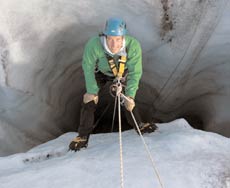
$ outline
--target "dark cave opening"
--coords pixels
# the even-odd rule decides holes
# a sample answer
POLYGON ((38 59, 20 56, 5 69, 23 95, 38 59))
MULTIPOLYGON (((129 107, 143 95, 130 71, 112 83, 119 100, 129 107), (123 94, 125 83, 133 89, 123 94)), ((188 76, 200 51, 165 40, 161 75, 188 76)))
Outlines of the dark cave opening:
POLYGON ((186 119, 191 126, 196 129, 204 130, 204 123, 201 117, 195 114, 187 114, 181 117, 182 118, 186 119))

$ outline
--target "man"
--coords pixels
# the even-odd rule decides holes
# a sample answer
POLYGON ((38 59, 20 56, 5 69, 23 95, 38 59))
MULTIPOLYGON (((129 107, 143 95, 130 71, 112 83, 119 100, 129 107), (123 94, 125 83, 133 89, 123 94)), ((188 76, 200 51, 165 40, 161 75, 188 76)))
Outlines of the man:
POLYGON ((127 36, 126 24, 122 19, 116 18, 111 18, 107 20, 103 33, 98 36, 91 38, 85 46, 82 65, 84 73, 87 92, 83 95, 83 104, 81 112, 80 123, 78 130, 79 135, 70 143, 69 148, 76 151, 84 147, 87 147, 89 136, 94 127, 94 114, 99 99, 98 94, 99 91, 107 82, 115 80, 119 76, 127 77, 126 78, 125 96, 130 100, 125 100, 124 106, 129 113, 126 113, 127 120, 135 129, 135 124, 131 117, 130 112, 133 111, 142 134, 147 132, 149 133, 155 131, 157 127, 155 124, 146 123, 142 123, 135 107, 135 101, 134 101, 136 93, 142 73, 142 51, 139 42, 134 38, 128 35, 127 36))

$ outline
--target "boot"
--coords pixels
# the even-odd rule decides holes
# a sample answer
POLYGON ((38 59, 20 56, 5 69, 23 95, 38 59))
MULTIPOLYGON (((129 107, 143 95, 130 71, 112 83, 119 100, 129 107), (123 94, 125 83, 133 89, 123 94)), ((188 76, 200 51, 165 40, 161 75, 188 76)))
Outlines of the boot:
POLYGON ((70 143, 69 148, 71 150, 75 151, 75 152, 80 150, 82 148, 87 148, 88 144, 88 142, 89 136, 76 136, 78 137, 74 138, 72 142, 70 143))
MULTIPOLYGON (((146 133, 150 133, 155 131, 158 127, 153 123, 141 123, 139 126, 140 131, 142 134, 146 133)), ((139 134, 137 130, 136 130, 138 134, 139 134)))

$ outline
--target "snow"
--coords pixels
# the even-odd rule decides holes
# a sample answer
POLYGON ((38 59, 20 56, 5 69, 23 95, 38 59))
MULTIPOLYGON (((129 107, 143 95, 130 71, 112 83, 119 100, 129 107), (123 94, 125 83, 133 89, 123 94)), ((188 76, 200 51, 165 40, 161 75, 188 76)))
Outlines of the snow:
MULTIPOLYGON (((116 188, 120 186, 120 175, 119 144, 118 133, 97 134, 91 135, 88 148, 84 149, 79 152, 67 152, 69 143, 77 134, 73 132, 62 135, 56 139, 36 147, 25 153, 20 153, 5 157, 0 158, 0 188, 48 188, 52 187, 61 188, 75 187, 94 188, 116 188)), ((150 150, 163 184, 165 188, 230 188, 230 139, 214 133, 206 132, 194 129, 183 119, 179 119, 169 123, 158 124, 159 128, 156 132, 144 135, 144 138, 150 150)), ((133 129, 122 133, 123 141, 124 181, 124 187, 130 188, 151 187, 160 187, 159 183, 155 175, 150 161, 145 151, 144 146, 140 138, 133 129)))

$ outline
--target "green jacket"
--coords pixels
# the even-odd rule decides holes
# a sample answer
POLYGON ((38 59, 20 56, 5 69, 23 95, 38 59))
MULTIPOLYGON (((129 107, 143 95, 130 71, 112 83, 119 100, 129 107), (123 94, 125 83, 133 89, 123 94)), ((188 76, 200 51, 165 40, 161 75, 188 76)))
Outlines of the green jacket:
MULTIPOLYGON (((91 38, 87 43, 84 50, 83 59, 82 65, 85 77, 86 87, 87 93, 94 94, 98 94, 99 89, 95 78, 95 69, 97 65, 98 70, 102 72, 104 74, 109 76, 113 76, 113 74, 109 66, 105 52, 99 36, 95 37, 91 38)), ((127 84, 127 85, 125 89, 125 95, 130 97, 135 98, 136 92, 138 88, 140 77, 141 79, 142 73, 142 52, 141 47, 138 41, 134 38, 130 36, 126 35, 125 38, 126 42, 127 56, 127 61, 124 69, 128 69, 127 84)))

